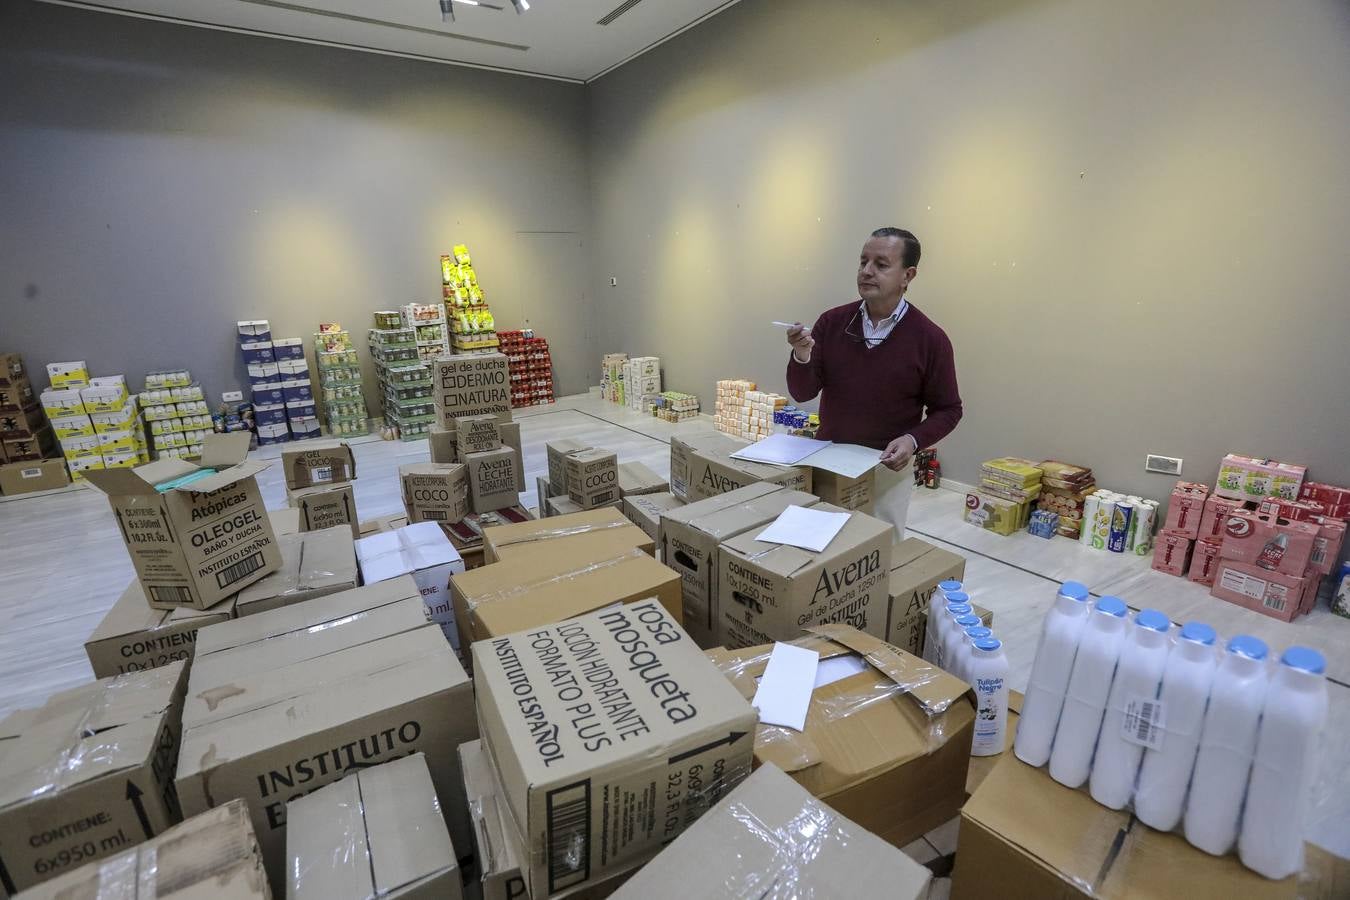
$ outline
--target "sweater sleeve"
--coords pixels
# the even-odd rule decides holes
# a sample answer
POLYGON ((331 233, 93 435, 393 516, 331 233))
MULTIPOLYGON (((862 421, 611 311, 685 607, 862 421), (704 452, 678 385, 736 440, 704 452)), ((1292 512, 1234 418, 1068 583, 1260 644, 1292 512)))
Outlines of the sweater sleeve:
POLYGON ((816 338, 810 361, 805 364, 799 363, 790 348, 786 374, 786 379, 789 393, 796 402, 803 403, 814 399, 820 392, 824 385, 824 372, 822 360, 824 344, 822 324, 825 319, 822 315, 812 327, 812 333, 816 338))
POLYGON ((910 432, 919 449, 929 448, 948 435, 955 429, 963 414, 963 406, 959 393, 952 345, 946 334, 939 331, 930 351, 922 398, 925 410, 925 419, 910 432))

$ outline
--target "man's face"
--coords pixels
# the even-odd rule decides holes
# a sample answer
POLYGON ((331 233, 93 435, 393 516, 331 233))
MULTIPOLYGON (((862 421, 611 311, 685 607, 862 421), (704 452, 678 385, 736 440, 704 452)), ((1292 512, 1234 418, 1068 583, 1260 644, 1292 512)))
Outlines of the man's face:
POLYGON ((861 252, 857 277, 857 286, 860 298, 868 302, 898 300, 917 273, 914 267, 905 268, 901 261, 903 245, 899 238, 892 237, 872 237, 867 240, 861 252))

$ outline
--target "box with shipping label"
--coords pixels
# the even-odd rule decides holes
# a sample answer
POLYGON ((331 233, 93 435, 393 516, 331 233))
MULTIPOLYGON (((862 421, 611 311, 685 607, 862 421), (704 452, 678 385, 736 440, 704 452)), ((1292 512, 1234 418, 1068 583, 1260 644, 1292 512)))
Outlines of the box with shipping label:
POLYGON ((507 357, 500 353, 474 355, 455 355, 438 358, 431 363, 435 406, 439 423, 449 426, 461 416, 494 415, 501 421, 511 421, 511 391, 507 357))
POLYGON ((1221 462, 1214 492, 1229 498, 1258 500, 1267 496, 1276 496, 1288 499, 1298 499, 1306 473, 1306 466, 1228 454, 1221 462))
POLYGON ((403 503, 409 522, 459 522, 470 513, 468 467, 459 464, 415 463, 400 466, 399 470, 403 503))
POLYGON ((930 871, 827 804, 813 798, 773 764, 765 764, 693 824, 677 840, 635 874, 612 896, 618 900, 682 900, 687 897, 726 897, 779 896, 801 898, 886 898, 890 900, 921 900, 929 896, 930 871))
POLYGON ((568 497, 584 509, 590 509, 619 499, 618 471, 617 456, 613 452, 600 449, 590 449, 569 454, 564 460, 568 497))
POLYGON ((1196 536, 1201 541, 1222 542, 1225 524, 1229 515, 1235 510, 1243 509, 1248 501, 1237 500, 1211 493, 1204 501, 1196 536))
POLYGON ((379 898, 390 900, 434 897, 455 900, 462 898, 460 869, 424 754, 420 752, 357 771, 352 775, 287 804, 286 897, 290 900, 325 900, 379 898))
POLYGON ((292 490, 308 487, 353 481, 357 476, 353 451, 345 441, 330 441, 282 451, 282 463, 286 487, 292 490))
POLYGON ((695 449, 689 458, 689 476, 691 480, 687 489, 687 499, 691 502, 725 493, 756 482, 777 484, 792 490, 812 492, 812 470, 805 466, 777 466, 734 459, 728 454, 713 450, 695 449))
MULTIPOLYGON (((599 534, 610 540, 612 546, 619 550, 636 547, 653 556, 655 551, 655 544, 616 509, 606 508, 551 518, 547 521, 535 520, 486 528, 483 533, 485 562, 490 563, 518 558, 540 544, 555 541, 570 541, 583 536, 599 534)), ((569 545, 580 548, 594 546, 591 541, 569 545)))
POLYGON ((508 446, 494 451, 463 454, 461 458, 467 468, 470 494, 470 503, 473 513, 484 513, 515 506, 520 501, 517 490, 518 478, 518 463, 516 451, 508 446))
POLYGON ((1189 565, 1186 576, 1188 580, 1208 586, 1213 586, 1220 557, 1221 545, 1218 541, 1198 540, 1193 546, 1189 565))
POLYGON ((4 864, 6 893, 26 889, 88 862, 106 858, 165 831, 182 819, 173 787, 173 774, 180 743, 179 718, 187 680, 185 663, 177 662, 161 668, 105 679, 57 693, 27 718, 19 736, 6 742, 0 761, 0 857, 4 864))
POLYGON ((758 534, 790 506, 810 507, 819 502, 815 496, 798 491, 786 490, 775 484, 760 482, 684 506, 663 519, 661 530, 664 564, 680 575, 682 622, 694 641, 705 649, 721 643, 719 622, 721 613, 718 549, 723 541, 752 530, 758 534))
POLYGON ((1204 513, 1205 502, 1209 494, 1208 485, 1198 483, 1177 482, 1171 491, 1166 516, 1162 525, 1162 530, 1175 534, 1181 534, 1193 539, 1197 538, 1204 513))
POLYGON ((812 467, 812 492, 823 501, 842 508, 872 514, 874 510, 876 487, 876 468, 871 469, 864 474, 855 478, 850 478, 822 468, 812 467))
POLYGON ((171 610, 152 609, 147 604, 145 593, 139 582, 133 580, 85 642, 85 650, 96 678, 103 678, 165 666, 178 661, 190 662, 193 658, 197 632, 203 626, 228 621, 234 614, 236 599, 231 597, 206 610, 183 608, 171 610))
POLYGON ((888 589, 890 599, 886 627, 886 641, 916 655, 922 655, 929 602, 938 585, 945 580, 962 580, 965 570, 965 558, 916 538, 908 538, 894 547, 888 589))
POLYGON ((463 657, 467 657, 467 649, 461 637, 449 589, 452 576, 465 571, 465 562, 436 522, 411 523, 392 530, 365 536, 357 540, 355 549, 364 584, 371 585, 406 576, 413 577, 426 608, 428 619, 440 626, 449 644, 463 657))
POLYGON ((280 567, 281 557, 255 477, 268 463, 247 460, 250 434, 241 432, 206 436, 200 465, 169 457, 131 469, 90 470, 83 474, 90 482, 107 496, 151 607, 169 609, 182 606, 205 610, 280 567))
POLYGON ((310 487, 287 491, 288 503, 299 511, 301 531, 314 531, 344 525, 349 529, 353 538, 358 537, 358 517, 354 501, 354 486, 349 482, 310 487))
POLYGON ((622 510, 625 517, 642 530, 655 542, 660 543, 660 531, 662 515, 686 505, 669 492, 654 493, 634 495, 623 499, 622 510))
POLYGON ((457 439, 457 431, 452 427, 448 427, 433 422, 429 429, 428 436, 431 461, 435 463, 447 464, 459 462, 457 439))
POLYGON ((61 458, 48 460, 17 462, 0 465, 0 495, 10 496, 32 492, 58 489, 70 483, 65 461, 61 458))
POLYGON ((1224 558, 1222 549, 1211 589, 1211 595, 1262 614, 1288 622, 1304 612, 1302 606, 1310 578, 1295 576, 1224 558))
POLYGON ((1310 566, 1315 543, 1319 535, 1319 526, 1312 522, 1298 522, 1241 510, 1234 510, 1225 521, 1220 555, 1226 559, 1297 577, 1305 574, 1310 566))
POLYGON ((87 364, 83 361, 50 363, 46 365, 46 370, 51 387, 55 389, 72 388, 82 388, 89 384, 90 378, 87 364))
POLYGON ((455 420, 457 452, 465 454, 470 453, 488 452, 500 449, 503 445, 498 419, 493 415, 462 416, 455 420))
POLYGON ((6 384, 0 384, 0 412, 13 412, 38 406, 37 396, 27 379, 20 379, 6 384))
POLYGON ((0 386, 10 386, 21 380, 28 380, 26 369, 20 353, 4 352, 0 354, 0 386))
POLYGON ((559 496, 567 494, 567 482, 565 462, 566 457, 573 453, 591 449, 590 445, 580 441, 569 439, 561 439, 546 443, 546 452, 548 472, 548 478, 551 496, 559 496))
MULTIPOLYGON (((803 628, 843 622, 877 637, 884 637, 889 600, 889 578, 894 530, 893 525, 854 511, 838 534, 818 553, 793 546, 756 541, 755 529, 726 540, 718 549, 717 559, 719 583, 715 641, 731 649, 796 637, 803 628)), ((821 503, 814 506, 815 510, 838 513, 846 511, 821 503)))
POLYGON ((272 883, 283 884, 286 803, 358 770, 423 751, 454 842, 469 846, 469 826, 455 746, 477 737, 471 683, 440 629, 427 621, 415 581, 405 578, 331 595, 201 629, 183 716, 183 749, 179 756, 176 786, 185 814, 193 814, 236 796, 247 802, 272 883))
MULTIPOLYGON (((964 799, 976 709, 974 692, 964 682, 902 649, 845 625, 826 625, 791 642, 819 654, 821 662, 830 661, 829 676, 819 675, 811 692, 804 731, 762 724, 756 726, 755 763, 776 765, 817 798, 900 849, 958 814, 964 799)), ((716 649, 707 654, 747 699, 753 699, 768 664, 773 644, 735 651, 716 649)))
POLYGON ((56 445, 52 430, 48 427, 43 427, 30 435, 22 437, 7 437, 3 439, 3 457, 11 462, 21 462, 40 461, 53 453, 56 445))
POLYGON ((358 582, 357 563, 351 529, 345 524, 322 529, 279 535, 278 542, 282 557, 280 569, 241 591, 236 600, 235 616, 245 616, 355 588, 358 582))
POLYGON ((0 412, 0 438, 11 439, 19 439, 32 438, 42 431, 48 429, 47 422, 47 416, 42 408, 30 407, 21 410, 0 412))
POLYGON ((662 478, 646 465, 640 462, 618 463, 618 483, 621 497, 668 492, 669 488, 668 480, 662 478))
POLYGON ((1151 566, 1154 570, 1179 577, 1184 575, 1188 569, 1193 545, 1195 541, 1185 535, 1162 532, 1156 536, 1151 566))
POLYGON ((747 442, 735 439, 715 431, 689 433, 672 436, 671 440, 670 483, 671 492, 677 497, 686 502, 703 498, 693 495, 691 488, 694 467, 693 454, 700 449, 723 451, 728 454, 748 446, 747 442))
POLYGON ((475 643, 472 649, 478 713, 484 747, 500 779, 509 824, 521 853, 521 867, 531 897, 545 898, 644 863, 749 774, 756 712, 700 651, 661 604, 651 599, 475 643), (612 823, 619 810, 642 808, 650 814, 627 816, 619 828, 612 823))

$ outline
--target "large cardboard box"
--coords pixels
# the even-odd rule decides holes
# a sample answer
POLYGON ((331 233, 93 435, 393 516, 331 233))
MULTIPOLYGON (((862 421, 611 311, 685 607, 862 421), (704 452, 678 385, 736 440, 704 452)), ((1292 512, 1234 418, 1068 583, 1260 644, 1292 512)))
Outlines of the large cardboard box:
POLYGON ((160 833, 182 819, 172 780, 180 742, 179 718, 186 682, 186 663, 176 662, 163 667, 101 680, 55 694, 39 709, 23 717, 21 735, 8 741, 0 760, 0 855, 7 878, 0 885, 6 897, 94 860, 104 859, 160 833))
POLYGON ((64 459, 52 459, 39 462, 15 462, 0 466, 0 495, 10 496, 38 491, 51 490, 66 486, 70 483, 64 459))
POLYGON ((236 601, 236 616, 245 616, 355 588, 358 582, 357 561, 351 532, 345 524, 324 529, 280 536, 278 540, 282 555, 282 564, 280 569, 240 592, 236 601))
POLYGON ((618 464, 618 481, 621 497, 656 493, 669 491, 669 483, 650 468, 641 462, 628 462, 618 464))
POLYGON ((288 503, 298 510, 301 531, 306 532, 344 526, 350 531, 353 539, 359 537, 359 523, 354 498, 354 486, 348 482, 329 485, 322 485, 287 491, 288 503))
POLYGON ((773 765, 763 765, 614 893, 615 900, 685 900, 689 898, 848 898, 852 900, 921 900, 928 897, 931 872, 897 849, 886 844, 830 806, 816 800, 773 765))
POLYGON ((516 558, 542 543, 601 533, 618 541, 615 546, 620 548, 637 547, 652 555, 655 550, 655 543, 614 508, 604 508, 541 520, 491 527, 483 531, 485 561, 489 563, 516 558))
POLYGON ((441 627, 448 642, 462 658, 466 656, 449 591, 450 580, 453 575, 465 571, 465 564, 459 553, 438 525, 428 522, 411 524, 394 530, 367 536, 356 542, 356 553, 364 583, 369 586, 411 575, 424 602, 429 620, 441 627))
MULTIPOLYGON (((877 637, 885 637, 889 599, 889 578, 894 528, 890 524, 855 511, 833 540, 819 554, 793 546, 755 541, 755 531, 747 531, 720 544, 717 557, 719 583, 715 640, 730 649, 795 637, 801 629, 836 622, 848 624, 877 637)), ((847 512, 821 502, 812 508, 828 512, 847 512)))
POLYGON ((691 486, 694 476, 693 454, 700 449, 730 453, 747 446, 747 442, 735 439, 716 431, 695 431, 671 437, 670 489, 675 496, 689 503, 700 498, 694 495, 691 486))
POLYGON ((461 878, 456 853, 447 830, 425 756, 421 752, 357 771, 352 775, 288 804, 286 896, 289 900, 411 900, 415 898, 455 900, 462 898, 461 878))
POLYGON ((279 538, 286 534, 297 534, 301 532, 301 522, 299 509, 288 506, 277 509, 268 510, 267 514, 275 535, 279 538))
POLYGON ((714 450, 695 450, 690 457, 690 481, 687 498, 692 501, 717 495, 757 482, 767 482, 810 493, 812 486, 812 469, 804 466, 777 466, 734 459, 727 453, 714 450))
POLYGON ((701 653, 666 610, 652 599, 476 643, 473 648, 477 706, 484 746, 502 785, 504 804, 521 850, 521 867, 531 897, 539 900, 644 863, 744 778, 750 771, 755 711, 701 653))
POLYGON ((0 353, 0 385, 9 386, 21 380, 27 380, 26 370, 20 354, 9 352, 0 353))
POLYGON ((0 383, 0 413, 9 413, 39 407, 38 395, 34 391, 30 382, 25 378, 20 378, 4 383, 0 383))
POLYGON ((590 509, 619 500, 618 470, 617 457, 615 453, 601 449, 590 449, 569 454, 564 461, 567 483, 567 496, 584 509, 590 509))
POLYGON ((53 453, 57 447, 53 431, 50 427, 44 426, 30 435, 18 437, 10 436, 2 440, 4 457, 11 462, 28 462, 39 461, 53 453))
POLYGON ((201 629, 183 717, 183 746, 175 784, 185 813, 193 814, 237 796, 247 802, 274 889, 283 884, 286 803, 360 769, 423 751, 454 842, 466 847, 471 838, 455 746, 476 736, 471 683, 440 629, 428 622, 413 579, 402 579, 342 593, 201 629))
POLYGON ((519 422, 506 422, 498 424, 503 444, 515 450, 517 475, 517 493, 522 493, 526 491, 527 487, 524 464, 523 448, 519 422))
POLYGON ((775 484, 756 483, 737 490, 691 504, 665 517, 662 527, 664 563, 681 575, 683 623, 695 642, 706 649, 723 642, 718 638, 721 611, 718 550, 723 541, 752 530, 757 534, 790 506, 812 507, 819 502, 815 496, 798 491, 786 490, 775 484))
POLYGON ((511 420, 511 395, 507 356, 499 353, 442 357, 432 362, 434 400, 439 423, 451 426, 458 417, 492 414, 503 422, 511 420))
POLYGON ((206 610, 183 608, 167 610, 149 608, 140 581, 133 580, 120 596, 85 643, 85 650, 97 679, 164 666, 179 661, 190 662, 193 658, 197 632, 203 626, 228 621, 234 614, 236 598, 231 597, 206 610))
POLYGON ((660 542, 660 530, 662 515, 686 505, 669 491, 656 493, 635 495, 623 499, 622 509, 625 516, 656 542, 660 542))
POLYGON ((1347 883, 1346 864, 1309 844, 1304 875, 1273 882, 1243 867, 1236 856, 1213 857, 1190 846, 1180 834, 1157 832, 1134 819, 1128 812, 1112 810, 1097 804, 1086 790, 1071 790, 1054 781, 1045 770, 1031 767, 1006 752, 963 808, 951 897, 961 900, 1042 900, 1048 898, 1097 898, 1108 900, 1280 900, 1344 897, 1347 883))
POLYGON ((457 445, 457 433, 454 427, 448 427, 434 422, 430 427, 428 434, 429 448, 432 462, 445 464, 458 463, 459 459, 457 445))
POLYGON ((876 471, 875 467, 857 478, 849 478, 822 468, 812 467, 811 472, 812 484, 811 491, 823 501, 842 508, 872 514, 874 510, 876 487, 876 471))
MULTIPOLYGON (((545 502, 546 513, 544 517, 567 516, 587 511, 565 494, 561 496, 551 496, 545 502)), ((622 500, 615 500, 611 502, 592 509, 620 509, 622 505, 622 500)))
POLYGON ((14 411, 0 412, 0 439, 32 439, 48 427, 48 418, 43 409, 35 405, 14 411))
POLYGON ((459 522, 470 512, 468 470, 463 464, 416 463, 401 465, 399 469, 404 507, 410 522, 459 522))
POLYGON ((356 478, 356 464, 352 448, 344 441, 326 441, 322 442, 308 442, 297 448, 282 450, 282 462, 286 486, 290 490, 348 482, 356 478))
POLYGON ((567 494, 567 481, 565 461, 566 457, 573 453, 591 449, 589 444, 571 439, 561 439, 546 443, 546 451, 550 496, 558 496, 567 494))
POLYGON ((476 513, 484 513, 517 505, 519 501, 517 486, 518 479, 517 474, 518 464, 516 451, 508 446, 494 451, 464 454, 462 458, 467 468, 472 511, 476 513))
POLYGON ((494 451, 501 448, 503 444, 499 421, 495 415, 472 415, 459 417, 455 420, 457 452, 464 454, 494 451))
POLYGON ((268 463, 248 460, 249 432, 207 435, 200 466, 170 457, 130 469, 88 470, 83 476, 107 496, 151 607, 207 609, 279 568, 282 559, 255 477, 268 463), (210 468, 216 473, 197 477, 210 468))
POLYGON ((24 900, 191 900, 203 898, 214 900, 271 900, 257 842, 244 803, 235 799, 217 808, 188 819, 157 836, 102 862, 87 864, 21 894, 24 900))
MULTIPOLYGON (((818 676, 809 704, 804 731, 761 725, 756 728, 755 763, 777 765, 814 796, 899 849, 958 815, 964 800, 976 708, 975 695, 965 683, 908 652, 846 625, 825 625, 791 643, 819 653, 821 661, 832 660, 832 681, 818 676)), ((769 660, 773 644, 736 651, 716 649, 708 654, 748 701, 754 697, 769 660)))
POLYGON ((926 615, 930 599, 938 584, 945 580, 962 580, 965 570, 965 558, 916 538, 908 538, 895 546, 892 552, 892 567, 889 577, 889 603, 886 620, 885 637, 888 642, 921 657, 926 632, 926 615))

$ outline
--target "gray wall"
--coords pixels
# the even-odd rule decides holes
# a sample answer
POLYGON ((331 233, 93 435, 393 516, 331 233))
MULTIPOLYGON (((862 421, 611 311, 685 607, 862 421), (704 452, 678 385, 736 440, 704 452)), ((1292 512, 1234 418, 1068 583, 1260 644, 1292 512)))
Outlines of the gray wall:
MULTIPOLYGON (((125 372, 136 388, 149 368, 189 366, 213 397, 244 382, 233 336, 236 319, 270 318, 276 335, 310 337, 320 321, 340 320, 364 346, 371 310, 440 297, 439 254, 467 242, 501 328, 533 324, 553 342, 559 389, 584 391, 597 352, 584 313, 583 233, 588 215, 584 87, 91 13, 26 1, 0 4, 0 296, 0 348, 23 352, 41 385, 45 362, 83 357, 97 374, 125 372), (558 259, 545 278, 537 259, 558 259)), ((379 411, 373 388, 367 389, 372 415, 379 411)))
POLYGON ((813 319, 819 310, 851 299, 858 248, 870 229, 887 223, 912 228, 925 244, 912 299, 947 330, 954 343, 967 417, 939 449, 946 474, 973 483, 981 460, 1004 453, 1092 464, 1101 484, 1159 496, 1173 479, 1142 472, 1146 451, 1185 457, 1184 477, 1211 482, 1226 450, 1304 462, 1318 478, 1350 483, 1350 322, 1344 273, 1350 198, 1350 8, 1336 0, 1191 2, 1088 0, 989 0, 973 3, 788 0, 745 0, 728 12, 594 83, 590 95, 593 291, 600 314, 600 350, 661 355, 668 386, 711 398, 715 378, 745 376, 784 393, 785 346, 769 319, 813 319))

